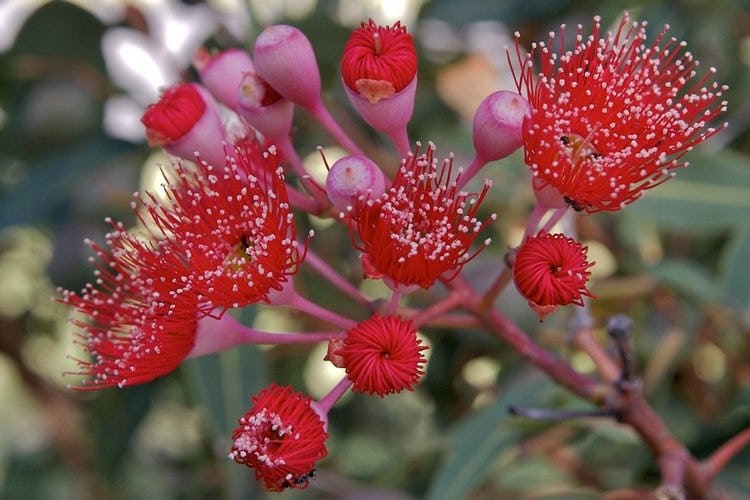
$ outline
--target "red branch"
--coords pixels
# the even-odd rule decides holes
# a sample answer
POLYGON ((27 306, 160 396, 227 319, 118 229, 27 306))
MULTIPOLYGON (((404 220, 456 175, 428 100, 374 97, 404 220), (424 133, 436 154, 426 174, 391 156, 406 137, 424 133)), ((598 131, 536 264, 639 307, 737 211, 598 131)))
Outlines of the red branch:
POLYGON ((733 437, 726 442, 704 461, 704 467, 707 478, 712 479, 726 466, 729 461, 745 447, 750 445, 750 427, 733 437))
POLYGON ((685 492, 689 498, 701 499, 710 497, 712 488, 711 482, 716 470, 720 469, 743 446, 750 443, 750 430, 744 432, 721 448, 709 459, 705 467, 691 455, 687 449, 671 432, 663 420, 650 406, 644 397, 640 381, 618 382, 604 384, 577 372, 564 360, 545 350, 510 319, 489 306, 465 279, 460 276, 446 284, 454 290, 462 290, 466 298, 463 306, 477 317, 490 333, 509 344, 514 350, 556 382, 580 397, 614 413, 619 421, 633 428, 654 453, 662 473, 662 484, 659 491, 685 492))

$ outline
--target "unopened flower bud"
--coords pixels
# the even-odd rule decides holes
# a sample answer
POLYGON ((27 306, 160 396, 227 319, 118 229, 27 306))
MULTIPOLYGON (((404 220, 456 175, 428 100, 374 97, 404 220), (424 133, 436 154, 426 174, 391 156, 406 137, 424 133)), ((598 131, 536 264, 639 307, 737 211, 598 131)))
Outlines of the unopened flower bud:
POLYGON ((473 144, 477 154, 483 161, 487 162, 502 159, 517 150, 522 144, 522 132, 524 120, 531 114, 531 107, 527 100, 515 92, 501 90, 491 94, 484 99, 476 110, 473 121, 473 144))
POLYGON ((562 234, 550 234, 541 232, 536 236, 527 237, 516 253, 513 269, 513 278, 517 289, 526 299, 542 320, 559 306, 571 304, 583 306, 583 296, 594 297, 586 286, 590 273, 589 268, 595 264, 587 261, 587 248, 573 239, 562 234))
POLYGON ((146 128, 146 134, 150 147, 162 146, 171 154, 191 161, 195 160, 195 153, 199 153, 202 159, 215 166, 223 166, 225 162, 224 144, 225 140, 225 131, 218 112, 216 103, 206 89, 196 83, 181 83, 173 86, 164 91, 158 102, 150 105, 144 113, 141 119, 146 128))
POLYGON ((312 46, 306 36, 299 29, 286 25, 272 25, 267 27, 261 32, 256 41, 253 53, 253 60, 257 71, 269 85, 285 98, 306 108, 311 108, 316 106, 320 100, 320 92, 321 86, 319 69, 312 46))
POLYGON ((195 55, 193 63, 199 74, 201 80, 204 85, 219 102, 232 109, 236 109, 237 103, 237 89, 245 73, 255 70, 249 54, 244 50, 237 48, 231 48, 213 54, 201 46, 195 55))
POLYGON ((288 135, 292 125, 294 106, 292 102, 284 98, 259 75, 253 72, 248 72, 243 77, 237 89, 237 112, 241 118, 268 138, 274 139, 288 135))
POLYGON ((361 197, 372 199, 380 197, 385 192, 385 177, 380 168, 373 162, 367 158, 360 156, 346 156, 335 162, 331 167, 326 180, 326 190, 329 200, 340 212, 347 213, 355 210, 361 197))
POLYGON ((368 23, 361 23, 361 27, 353 31, 344 48, 341 67, 342 77, 346 86, 373 104, 384 98, 392 97, 410 84, 416 75, 417 67, 416 53, 412 38, 404 26, 397 22, 392 26, 377 26, 371 18, 368 23))
MULTIPOLYGON (((376 25, 371 18, 368 23, 362 23, 360 28, 354 30, 344 48, 341 67, 342 78, 345 90, 350 100, 365 121, 374 128, 390 135, 400 134, 412 116, 416 89, 417 61, 416 52, 412 38, 404 26, 397 22, 392 27, 376 25)), ((408 144, 400 144, 399 149, 408 148, 408 144)))
POLYGON ((412 390, 424 373, 423 369, 426 359, 422 351, 428 349, 421 342, 411 321, 406 321, 398 316, 380 316, 376 314, 367 320, 361 322, 347 332, 337 354, 341 357, 349 379, 353 382, 354 390, 361 393, 377 394, 381 397, 406 390, 412 390))

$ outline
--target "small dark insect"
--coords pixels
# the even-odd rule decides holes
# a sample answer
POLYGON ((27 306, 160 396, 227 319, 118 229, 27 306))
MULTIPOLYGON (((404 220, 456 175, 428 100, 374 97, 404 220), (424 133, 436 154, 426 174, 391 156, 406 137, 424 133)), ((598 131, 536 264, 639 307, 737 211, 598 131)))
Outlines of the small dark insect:
POLYGON ((577 212, 579 212, 583 210, 584 206, 571 198, 567 196, 562 197, 566 203, 577 212))
POLYGON ((295 477, 293 477, 290 481, 286 481, 282 484, 284 488, 296 488, 301 487, 307 484, 311 478, 315 477, 317 472, 314 467, 311 471, 306 474, 295 477))

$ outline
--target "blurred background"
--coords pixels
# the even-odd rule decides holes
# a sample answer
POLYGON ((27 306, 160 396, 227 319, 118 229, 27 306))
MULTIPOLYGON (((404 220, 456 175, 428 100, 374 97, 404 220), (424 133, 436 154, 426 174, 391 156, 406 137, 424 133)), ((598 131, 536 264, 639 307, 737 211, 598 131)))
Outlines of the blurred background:
MULTIPOLYGON (((249 347, 186 362, 177 372, 145 386, 90 392, 74 392, 65 387, 78 382, 72 357, 80 357, 66 308, 54 302, 57 286, 78 291, 92 278, 84 237, 103 241, 105 215, 132 225, 131 193, 158 185, 158 164, 167 158, 147 147, 139 116, 166 84, 195 78, 189 62, 198 46, 251 48, 255 36, 269 23, 293 23, 311 38, 323 75, 325 101, 350 134, 386 169, 395 169, 399 161, 388 142, 365 127, 346 102, 336 66, 349 31, 370 16, 382 24, 402 20, 413 35, 420 55, 419 86, 411 140, 434 141, 441 156, 454 151, 459 166, 471 159, 471 118, 477 104, 491 91, 513 87, 504 51, 516 29, 526 47, 563 23, 589 28, 593 14, 601 14, 605 26, 615 24, 625 8, 637 19, 648 19, 652 37, 665 22, 707 68, 718 67, 718 81, 729 84, 729 128, 686 157, 692 166, 621 213, 578 217, 578 231, 595 261, 593 315, 601 323, 618 311, 633 316, 640 371, 649 399, 674 432, 699 459, 750 424, 750 4, 745 0, 553 1, 349 0, 77 0, 73 1, 0 0, 0 467, 1 499, 120 499, 275 498, 260 491, 250 471, 227 460, 230 434, 251 395, 274 379, 320 398, 342 375, 321 361, 325 348, 249 347)), ((634 498, 659 484, 653 457, 630 430, 608 420, 538 423, 508 417, 508 404, 568 408, 586 407, 525 365, 499 341, 470 328, 422 331, 431 348, 427 375, 415 392, 382 399, 347 395, 331 413, 329 455, 308 491, 284 493, 285 498, 407 499, 412 498, 634 498)), ((494 244, 467 267, 467 276, 481 284, 509 246, 517 244, 533 201, 525 168, 518 153, 484 170, 495 182, 485 209, 501 214, 491 229, 494 244)), ((581 372, 594 372, 590 360, 568 344, 569 311, 562 311, 540 324, 512 289, 502 296, 499 305, 549 349, 566 358, 581 372)), ((345 228, 299 214, 297 225, 316 229, 313 248, 357 284, 361 271, 345 228)), ((272 330, 319 329, 322 325, 284 310, 254 307, 236 312, 245 323, 272 330)), ((296 112, 294 139, 300 153, 321 169, 315 147, 322 144, 331 162, 339 152, 304 111, 296 112)), ((303 268, 296 286, 310 298, 357 319, 366 314, 303 268)), ((750 450, 744 450, 717 480, 727 498, 750 498, 750 450)), ((427 306, 441 290, 412 295, 410 306, 427 306)), ((367 282, 363 291, 377 298, 383 290, 367 282)))

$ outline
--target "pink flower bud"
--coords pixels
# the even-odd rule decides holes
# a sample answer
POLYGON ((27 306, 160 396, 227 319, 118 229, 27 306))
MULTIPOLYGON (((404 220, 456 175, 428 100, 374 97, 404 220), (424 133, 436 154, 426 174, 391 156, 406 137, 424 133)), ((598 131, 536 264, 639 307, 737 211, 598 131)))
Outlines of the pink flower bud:
POLYGON ((522 132, 524 120, 531 114, 531 106, 519 93, 502 90, 491 94, 482 101, 475 113, 473 123, 473 143, 478 157, 487 162, 501 159, 511 154, 522 145, 522 132))
POLYGON ((281 97, 264 79, 254 72, 248 72, 244 76, 237 90, 237 112, 241 118, 268 138, 273 139, 284 137, 288 135, 292 125, 294 106, 292 102, 281 97))
POLYGON ((380 197, 385 192, 385 178, 380 168, 373 162, 367 158, 360 156, 347 156, 336 161, 331 167, 326 180, 326 192, 333 206, 342 212, 347 213, 354 211, 358 204, 358 199, 363 196, 372 199, 380 197))
POLYGON ((237 89, 245 73, 255 70, 249 54, 244 50, 237 48, 232 48, 213 54, 209 53, 206 49, 201 47, 194 56, 193 64, 197 70, 201 80, 205 86, 219 102, 232 109, 236 109, 237 102, 237 89))
POLYGON ((319 103, 321 86, 319 70, 313 49, 307 37, 298 29, 287 25, 271 25, 264 29, 258 37, 256 41, 253 53, 253 58, 257 71, 269 85, 285 98, 306 108, 313 108, 319 103))
POLYGON ((146 128, 146 135, 150 146, 155 147, 162 146, 169 153, 191 161, 195 161, 195 153, 199 153, 201 158, 214 166, 223 167, 225 163, 224 143, 225 139, 225 131, 217 109, 217 105, 206 89, 196 83, 183 83, 168 88, 156 103, 150 105, 144 113, 141 119, 146 128))

